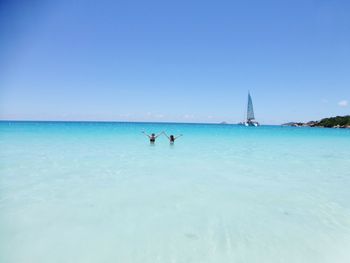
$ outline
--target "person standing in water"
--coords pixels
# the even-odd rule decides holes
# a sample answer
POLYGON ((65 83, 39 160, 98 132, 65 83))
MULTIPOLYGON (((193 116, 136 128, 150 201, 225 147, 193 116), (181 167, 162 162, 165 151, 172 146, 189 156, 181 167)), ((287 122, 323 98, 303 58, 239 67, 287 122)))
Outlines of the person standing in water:
POLYGON ((179 135, 175 137, 176 136, 172 135, 168 136, 164 131, 164 135, 169 139, 170 144, 174 144, 175 140, 180 137, 184 135, 181 134, 179 135))
POLYGON ((157 138, 163 133, 165 132, 163 132, 159 133, 161 134, 156 135, 153 133, 150 135, 146 134, 143 130, 142 133, 146 135, 149 139, 151 144, 154 144, 156 139, 157 138))

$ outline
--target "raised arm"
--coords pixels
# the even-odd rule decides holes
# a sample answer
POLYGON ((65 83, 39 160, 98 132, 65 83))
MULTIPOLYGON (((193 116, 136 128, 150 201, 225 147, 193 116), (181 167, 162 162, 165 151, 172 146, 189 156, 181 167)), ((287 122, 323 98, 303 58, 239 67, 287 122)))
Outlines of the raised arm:
POLYGON ((169 140, 170 138, 164 131, 163 133, 169 140))
POLYGON ((162 131, 162 132, 155 136, 155 138, 159 137, 160 135, 164 133, 164 131, 162 131))
POLYGON ((143 130, 142 132, 143 134, 149 138, 150 138, 150 135, 146 134, 143 130))
POLYGON ((182 134, 181 134, 177 136, 173 139, 176 139, 184 135, 182 134))

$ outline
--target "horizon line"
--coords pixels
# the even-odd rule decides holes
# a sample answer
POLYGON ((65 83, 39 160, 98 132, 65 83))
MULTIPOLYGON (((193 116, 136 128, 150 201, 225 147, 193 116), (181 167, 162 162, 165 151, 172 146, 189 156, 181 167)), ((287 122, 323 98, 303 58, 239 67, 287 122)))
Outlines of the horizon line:
MULTIPOLYGON (((62 123, 66 122, 77 123, 133 123, 154 124, 193 124, 214 125, 239 125, 239 123, 231 123, 227 122, 223 123, 217 122, 219 123, 207 122, 187 122, 157 121, 122 121, 114 120, 116 121, 108 120, 18 120, 4 119, 0 119, 0 122, 53 122, 62 123)), ((261 126, 280 126, 283 124, 264 124, 261 126)))

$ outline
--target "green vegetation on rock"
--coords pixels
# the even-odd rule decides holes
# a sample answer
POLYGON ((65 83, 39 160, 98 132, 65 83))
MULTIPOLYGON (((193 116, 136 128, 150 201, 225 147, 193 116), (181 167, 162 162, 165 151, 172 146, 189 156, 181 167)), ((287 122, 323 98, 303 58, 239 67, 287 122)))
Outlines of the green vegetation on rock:
POLYGON ((343 127, 350 126, 350 115, 346 116, 338 116, 329 118, 325 118, 318 122, 316 126, 329 127, 336 127, 338 126, 343 127))
POLYGON ((350 128, 350 115, 346 115, 348 116, 339 116, 327 118, 325 118, 319 121, 312 121, 305 123, 296 122, 292 122, 284 124, 282 124, 286 126, 305 127, 318 127, 337 128, 350 128))

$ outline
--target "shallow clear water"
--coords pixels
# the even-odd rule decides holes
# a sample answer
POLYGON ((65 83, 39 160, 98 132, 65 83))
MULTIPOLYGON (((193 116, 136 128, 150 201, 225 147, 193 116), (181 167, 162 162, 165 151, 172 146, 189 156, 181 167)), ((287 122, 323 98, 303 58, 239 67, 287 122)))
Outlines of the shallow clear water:
POLYGON ((228 125, 150 124, 134 123, 78 123, 0 122, 0 263, 92 262, 238 262, 275 262, 308 262, 350 262, 350 130, 262 126, 257 128, 228 125), (152 147, 142 132, 165 132, 185 135, 172 146, 161 136, 152 147))

